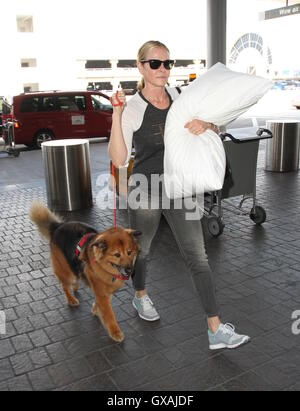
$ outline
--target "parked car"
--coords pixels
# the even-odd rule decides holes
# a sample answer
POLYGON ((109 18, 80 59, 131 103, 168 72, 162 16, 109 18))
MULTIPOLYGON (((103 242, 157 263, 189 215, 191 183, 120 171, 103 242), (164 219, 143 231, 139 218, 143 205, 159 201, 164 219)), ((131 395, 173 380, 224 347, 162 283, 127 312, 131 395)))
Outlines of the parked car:
POLYGON ((11 120, 12 118, 11 111, 12 107, 11 106, 5 98, 0 96, 0 138, 2 137, 6 143, 7 141, 7 136, 3 127, 3 125, 7 120, 11 120))
POLYGON ((16 144, 23 144, 40 148, 42 143, 48 141, 57 139, 107 137, 111 136, 110 135, 112 120, 112 107, 108 96, 100 92, 94 91, 84 91, 64 92, 53 91, 49 92, 44 92, 24 93, 13 98, 13 113, 16 121, 15 128, 15 136, 16 144))

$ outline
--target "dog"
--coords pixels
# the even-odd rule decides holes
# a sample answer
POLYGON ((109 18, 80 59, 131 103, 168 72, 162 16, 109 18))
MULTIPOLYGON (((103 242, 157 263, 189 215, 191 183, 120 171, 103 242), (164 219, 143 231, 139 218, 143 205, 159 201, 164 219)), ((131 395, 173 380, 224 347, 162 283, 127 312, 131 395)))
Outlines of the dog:
POLYGON ((116 342, 124 341, 124 336, 118 324, 111 305, 112 294, 124 286, 124 281, 128 280, 132 274, 139 251, 137 237, 142 233, 135 230, 118 227, 109 229, 103 232, 98 232, 93 228, 83 223, 77 222, 64 222, 41 203, 35 202, 31 205, 30 218, 37 226, 41 234, 50 241, 51 260, 53 272, 61 284, 68 303, 72 308, 78 306, 79 302, 71 292, 71 285, 74 292, 78 292, 78 282, 81 278, 95 295, 95 302, 92 309, 93 315, 98 316, 109 335, 116 342))

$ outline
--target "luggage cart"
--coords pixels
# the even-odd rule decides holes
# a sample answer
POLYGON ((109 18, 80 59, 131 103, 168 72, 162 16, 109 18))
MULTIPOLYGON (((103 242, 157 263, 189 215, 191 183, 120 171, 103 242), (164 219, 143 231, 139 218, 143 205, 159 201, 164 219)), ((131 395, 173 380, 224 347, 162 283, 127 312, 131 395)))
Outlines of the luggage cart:
POLYGON ((15 142, 14 131, 15 123, 13 119, 3 119, 3 126, 2 124, 3 130, 3 136, 4 144, 3 148, 0 152, 1 153, 5 153, 10 156, 19 157, 20 153, 19 150, 17 150, 15 146, 15 142))
POLYGON ((257 160, 258 156, 259 146, 261 140, 269 139, 273 137, 271 131, 263 128, 259 128, 254 136, 241 134, 239 137, 233 137, 230 133, 219 134, 223 142, 227 160, 227 169, 224 184, 222 190, 213 192, 207 194, 210 200, 205 200, 205 215, 208 220, 208 230, 212 236, 217 237, 222 234, 225 226, 223 219, 223 211, 222 200, 229 199, 235 197, 242 196, 242 199, 238 207, 234 204, 229 204, 242 215, 249 215, 250 219, 257 225, 263 224, 266 220, 266 213, 265 209, 257 204, 256 191, 257 160), (244 202, 250 199, 254 202, 250 212, 243 209, 244 202))

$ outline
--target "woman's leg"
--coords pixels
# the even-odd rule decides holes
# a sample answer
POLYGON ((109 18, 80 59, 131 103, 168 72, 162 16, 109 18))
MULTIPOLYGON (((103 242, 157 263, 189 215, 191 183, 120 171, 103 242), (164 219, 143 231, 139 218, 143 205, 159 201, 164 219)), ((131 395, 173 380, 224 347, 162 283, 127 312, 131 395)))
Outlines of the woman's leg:
POLYGON ((212 276, 212 272, 209 265, 205 245, 202 225, 201 220, 186 220, 186 213, 191 211, 184 208, 180 209, 175 209, 171 203, 171 210, 163 210, 163 213, 172 231, 186 264, 189 268, 194 286, 200 298, 201 302, 209 320, 208 322, 212 332, 216 331, 220 324, 219 315, 219 311, 215 293, 215 287, 212 276))
POLYGON ((158 229, 161 217, 161 210, 141 209, 135 210, 129 209, 129 213, 130 227, 137 230, 142 231, 142 235, 139 238, 140 252, 136 261, 133 276, 133 284, 136 291, 136 294, 133 300, 133 306, 137 311, 140 318, 147 321, 156 321, 160 319, 160 317, 146 291, 146 274, 148 257, 150 252, 152 241, 158 229))
POLYGON ((161 210, 141 209, 133 210, 129 208, 128 210, 129 216, 129 220, 130 228, 138 230, 142 232, 142 234, 139 238, 140 252, 136 261, 134 272, 132 278, 134 287, 137 292, 137 296, 141 297, 145 294, 146 280, 147 259, 150 252, 152 242, 157 232, 159 225, 161 217, 161 210))
POLYGON ((186 220, 186 209, 175 210, 174 207, 169 210, 164 210, 164 214, 168 222, 178 244, 181 252, 192 275, 192 279, 195 287, 198 292, 205 311, 208 318, 208 327, 209 349, 216 350, 226 348, 234 349, 250 341, 250 337, 246 335, 240 335, 235 332, 235 327, 231 324, 221 324, 219 317, 219 312, 215 294, 215 287, 213 282, 212 273, 208 263, 201 220, 186 220))

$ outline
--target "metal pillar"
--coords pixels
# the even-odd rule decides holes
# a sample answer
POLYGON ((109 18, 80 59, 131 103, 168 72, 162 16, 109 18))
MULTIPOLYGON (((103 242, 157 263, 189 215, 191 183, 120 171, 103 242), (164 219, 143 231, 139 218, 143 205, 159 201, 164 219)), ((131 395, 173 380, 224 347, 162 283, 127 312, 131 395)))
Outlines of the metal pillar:
POLYGON ((209 68, 218 62, 226 64, 226 33, 227 11, 227 0, 207 0, 207 68, 209 68))

